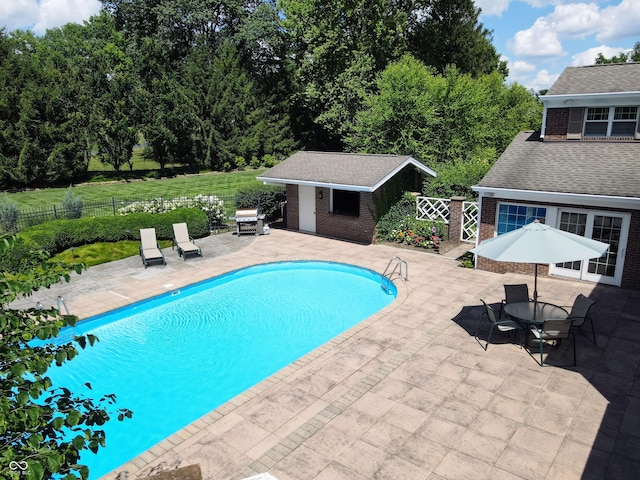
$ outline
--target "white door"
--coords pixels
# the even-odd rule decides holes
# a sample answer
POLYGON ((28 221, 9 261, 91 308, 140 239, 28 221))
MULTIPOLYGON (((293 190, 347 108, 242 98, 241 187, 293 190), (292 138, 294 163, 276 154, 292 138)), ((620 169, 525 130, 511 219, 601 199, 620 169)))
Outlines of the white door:
POLYGON ((609 248, 603 256, 585 261, 567 262, 551 266, 550 273, 585 280, 616 285, 620 285, 622 275, 630 218, 629 214, 609 212, 566 210, 560 209, 559 214, 559 220, 558 229, 563 230, 610 244, 609 248))
POLYGON ((302 186, 301 184, 298 188, 299 206, 299 230, 312 233, 316 233, 316 208, 315 187, 311 186, 302 186))

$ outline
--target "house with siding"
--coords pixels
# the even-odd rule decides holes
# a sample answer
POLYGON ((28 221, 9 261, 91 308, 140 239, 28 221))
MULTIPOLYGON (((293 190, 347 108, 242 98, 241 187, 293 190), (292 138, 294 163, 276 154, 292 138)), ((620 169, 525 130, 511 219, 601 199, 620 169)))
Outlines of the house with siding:
MULTIPOLYGON (((544 105, 543 122, 540 131, 520 132, 482 180, 473 188, 479 195, 478 241, 502 234, 538 219, 557 228, 611 244, 609 250, 603 257, 585 261, 551 265, 538 271, 546 274, 640 289, 640 62, 567 68, 541 99, 544 105)), ((526 273, 534 271, 531 265, 501 263, 478 257, 477 268, 498 272, 516 271, 526 273)))
POLYGON ((388 205, 388 199, 396 198, 402 191, 420 189, 424 175, 436 176, 435 172, 410 156, 321 152, 299 151, 256 178, 264 183, 285 185, 287 199, 286 220, 288 229, 361 243, 371 243, 374 237, 376 221, 388 205))

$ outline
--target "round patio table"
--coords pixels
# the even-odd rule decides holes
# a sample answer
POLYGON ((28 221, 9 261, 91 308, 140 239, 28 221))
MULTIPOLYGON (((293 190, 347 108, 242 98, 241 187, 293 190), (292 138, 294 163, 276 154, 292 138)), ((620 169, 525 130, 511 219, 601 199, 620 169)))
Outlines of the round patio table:
POLYGON ((508 303, 504 306, 504 310, 508 316, 521 325, 525 329, 524 338, 521 338, 525 346, 529 345, 529 338, 531 326, 541 329, 545 320, 565 320, 568 316, 568 312, 562 307, 546 302, 540 302, 529 301, 525 302, 516 302, 508 303))
POLYGON ((527 302, 517 302, 507 303, 504 307, 504 311, 515 321, 526 325, 534 325, 538 327, 542 326, 545 320, 562 320, 568 318, 568 312, 562 307, 546 302, 538 302, 529 301, 527 302))

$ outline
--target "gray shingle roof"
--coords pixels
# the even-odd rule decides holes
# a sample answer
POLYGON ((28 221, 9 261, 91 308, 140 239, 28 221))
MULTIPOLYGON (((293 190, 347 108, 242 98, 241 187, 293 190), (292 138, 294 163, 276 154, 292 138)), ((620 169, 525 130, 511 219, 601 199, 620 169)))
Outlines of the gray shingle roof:
POLYGON ((566 68, 548 91, 546 95, 561 95, 607 93, 628 92, 640 92, 640 61, 632 63, 596 65, 577 67, 570 67, 566 68))
POLYGON ((409 156, 320 152, 299 151, 259 176, 258 180, 268 182, 284 183, 351 187, 355 190, 373 191, 406 166, 412 164, 426 173, 435 176, 435 172, 409 156))
POLYGON ((480 187, 549 192, 640 198, 640 144, 632 142, 560 141, 540 141, 538 132, 528 132, 519 133, 479 184, 480 187))

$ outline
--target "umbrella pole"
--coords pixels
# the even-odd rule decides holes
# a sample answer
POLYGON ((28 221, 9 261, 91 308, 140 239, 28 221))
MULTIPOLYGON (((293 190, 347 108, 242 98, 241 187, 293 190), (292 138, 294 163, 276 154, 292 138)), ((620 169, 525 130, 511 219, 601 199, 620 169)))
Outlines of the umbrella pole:
POLYGON ((534 269, 535 267, 534 274, 534 305, 533 318, 534 322, 536 319, 537 307, 537 303, 538 293, 537 288, 538 268, 538 264, 536 263, 534 269))

